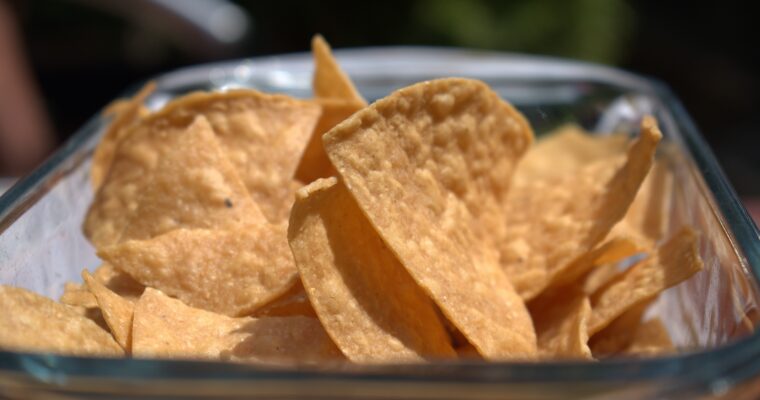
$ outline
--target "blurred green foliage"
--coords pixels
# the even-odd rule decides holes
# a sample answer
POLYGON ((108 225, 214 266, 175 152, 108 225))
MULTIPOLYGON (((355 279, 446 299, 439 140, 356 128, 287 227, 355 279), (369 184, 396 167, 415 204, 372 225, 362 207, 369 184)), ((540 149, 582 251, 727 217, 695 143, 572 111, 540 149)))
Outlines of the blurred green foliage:
POLYGON ((618 0, 541 0, 499 1, 477 0, 424 0, 416 3, 414 9, 414 19, 420 22, 419 34, 428 42, 449 43, 454 46, 470 47, 554 55, 612 64, 618 63, 626 48, 634 23, 634 13, 624 1, 618 0))

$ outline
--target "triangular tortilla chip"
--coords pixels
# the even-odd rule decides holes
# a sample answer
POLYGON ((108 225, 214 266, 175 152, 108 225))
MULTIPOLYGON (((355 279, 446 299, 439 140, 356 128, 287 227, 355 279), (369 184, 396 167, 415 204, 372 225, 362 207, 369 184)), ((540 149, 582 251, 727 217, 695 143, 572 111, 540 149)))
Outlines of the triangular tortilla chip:
POLYGON ((359 363, 418 362, 428 359, 455 358, 456 354, 451 346, 449 337, 436 312, 433 304, 375 232, 344 186, 333 177, 316 181, 298 192, 297 199, 292 211, 289 229, 289 242, 297 263, 301 280, 320 321, 343 353, 352 361, 359 363))
POLYGON ((592 296, 592 313, 589 323, 589 327, 591 334, 598 332, 627 310, 643 302, 650 300, 666 289, 687 279, 703 268, 703 263, 698 252, 696 233, 690 228, 683 228, 658 249, 657 254, 631 267, 612 282, 603 287, 592 296))
POLYGON ((147 97, 154 91, 156 86, 154 82, 149 82, 135 94, 133 98, 109 105, 105 110, 104 115, 113 115, 113 119, 97 145, 92 158, 91 175, 91 184, 94 189, 98 189, 105 178, 111 166, 116 148, 118 144, 128 133, 130 128, 135 125, 138 121, 148 113, 147 109, 142 105, 147 97))
POLYGON ((20 288, 0 285, 0 343, 0 349, 16 351, 47 352, 71 355, 90 356, 107 356, 114 357, 123 355, 123 351, 110 334, 73 307, 57 303, 49 299, 20 288))
POLYGON ((99 307, 105 320, 109 327, 111 332, 116 340, 128 355, 131 350, 131 341, 132 321, 134 310, 134 303, 121 297, 110 290, 86 271, 81 274, 84 280, 91 293, 96 297, 99 307))
POLYGON ((521 178, 519 168, 506 203, 506 220, 507 234, 500 244, 501 263, 517 290, 524 299, 532 299, 542 291, 577 259, 595 247, 625 214, 641 183, 650 169, 656 147, 662 136, 653 118, 646 116, 642 122, 641 134, 622 158, 605 159, 558 178, 528 180, 521 178))
POLYGON ((248 224, 266 224, 266 220, 251 199, 232 165, 228 161, 207 121, 199 116, 187 129, 147 128, 134 132, 120 144, 111 171, 88 212, 85 223, 85 232, 97 249, 129 239, 146 239, 174 229, 183 228, 210 228, 248 224))
POLYGON ((332 176, 337 176, 337 172, 330 162, 323 148, 322 139, 323 134, 331 129, 357 111, 366 106, 366 103, 340 99, 325 98, 315 100, 321 106, 322 112, 320 118, 308 143, 295 173, 295 178, 304 183, 307 184, 319 178, 326 178, 332 176))
POLYGON ((246 315, 284 293, 297 282, 297 270, 287 243, 287 227, 283 225, 260 224, 232 228, 225 230, 177 229, 149 240, 123 242, 118 245, 101 249, 98 253, 100 257, 124 271, 146 286, 153 287, 179 299, 191 306, 232 316, 246 315))
POLYGON ((494 231, 504 229, 500 219, 499 199, 505 194, 516 162, 532 142, 532 131, 523 117, 481 81, 451 78, 419 83, 397 91, 355 114, 323 136, 326 152, 345 184, 372 225, 414 279, 438 305, 443 313, 487 359, 531 358, 536 353, 535 334, 527 310, 498 264, 496 256, 482 239, 494 231))
POLYGON ((320 106, 308 101, 295 99, 284 95, 266 94, 252 90, 232 90, 227 92, 205 93, 193 93, 174 100, 165 106, 156 117, 170 121, 172 125, 187 125, 198 115, 204 116, 209 122, 223 149, 256 203, 270 222, 278 223, 287 221, 293 200, 294 188, 291 184, 296 169, 320 115, 320 106))
POLYGON ((316 318, 302 317, 233 318, 190 307, 175 299, 171 299, 159 291, 148 288, 135 306, 133 325, 133 356, 138 357, 157 357, 203 359, 228 359, 248 362, 301 364, 340 360, 342 356, 316 318))
POLYGON ((183 140, 176 144, 175 151, 167 154, 158 161, 157 168, 153 171, 147 186, 138 201, 136 209, 122 235, 120 241, 135 239, 147 239, 175 229, 186 228, 213 228, 239 225, 246 222, 257 224, 267 224, 256 206, 251 200, 241 181, 219 147, 211 129, 203 117, 198 117, 185 134, 183 140))
POLYGON ((321 35, 315 35, 312 39, 312 52, 315 66, 312 85, 314 92, 315 98, 330 98, 341 99, 357 103, 366 104, 366 102, 356 89, 348 76, 341 68, 332 53, 330 46, 321 35))

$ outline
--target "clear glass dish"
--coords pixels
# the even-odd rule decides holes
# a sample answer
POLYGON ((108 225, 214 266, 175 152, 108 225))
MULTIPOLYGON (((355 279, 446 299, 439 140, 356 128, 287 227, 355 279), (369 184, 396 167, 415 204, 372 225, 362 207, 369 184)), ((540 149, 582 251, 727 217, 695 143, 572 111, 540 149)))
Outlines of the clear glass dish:
MULTIPOLYGON (((649 397, 689 398, 754 393, 752 380, 760 371, 760 335, 753 330, 759 319, 760 239, 756 229, 686 111, 663 84, 618 70, 582 63, 539 57, 430 48, 381 48, 337 51, 338 59, 370 101, 413 82, 443 76, 465 76, 484 80, 525 114, 539 134, 570 121, 596 132, 635 131, 638 119, 649 112, 659 119, 666 140, 657 155, 666 159, 676 177, 672 213, 674 224, 687 222, 702 231, 701 250, 706 269, 688 282, 666 292, 656 306, 681 353, 652 359, 617 359, 601 362, 499 363, 455 362, 433 365, 364 367, 353 366, 289 369, 208 362, 82 358, 0 351, 0 397, 27 398, 109 397, 114 398, 425 398, 552 398, 583 397, 606 398, 649 397)), ((97 267, 98 260, 81 232, 82 219, 93 195, 88 178, 91 152, 108 121, 96 114, 54 156, 0 197, 0 283, 24 287, 57 299, 65 281, 78 280, 80 269, 97 267)), ((308 53, 191 67, 155 77, 158 89, 147 101, 154 110, 173 97, 192 91, 245 87, 309 98, 312 63, 308 53)))

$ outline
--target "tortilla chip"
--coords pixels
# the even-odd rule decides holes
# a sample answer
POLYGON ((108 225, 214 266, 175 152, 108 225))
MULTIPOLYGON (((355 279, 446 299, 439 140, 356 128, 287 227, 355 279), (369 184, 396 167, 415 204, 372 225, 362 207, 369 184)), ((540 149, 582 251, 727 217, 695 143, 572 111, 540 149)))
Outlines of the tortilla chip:
POLYGON ((297 282, 297 270, 287 243, 287 228, 284 224, 278 225, 261 224, 231 228, 227 230, 177 229, 149 240, 125 242, 115 246, 101 249, 98 254, 102 259, 124 271, 146 286, 153 287, 181 300, 191 306, 232 316, 247 315, 290 289, 297 282))
POLYGON ((539 139, 534 147, 528 152, 520 163, 520 176, 515 178, 542 179, 560 178, 581 169, 586 166, 598 161, 624 154, 631 138, 624 134, 601 135, 588 133, 577 125, 569 124, 560 127, 539 139))
POLYGON ((625 350, 623 354, 641 356, 652 356, 675 352, 675 347, 665 326, 660 318, 655 318, 641 324, 636 330, 633 340, 629 347, 625 350))
POLYGON ((322 142, 322 135, 347 118, 367 105, 363 102, 350 101, 339 99, 328 99, 316 99, 317 103, 321 106, 322 112, 319 120, 305 149, 295 174, 295 178, 304 183, 307 184, 319 178, 326 178, 332 176, 337 176, 337 172, 330 162, 324 150, 322 142))
POLYGON ((154 82, 149 82, 137 92, 132 99, 109 105, 104 112, 104 116, 113 115, 113 119, 97 145, 92 158, 92 165, 90 173, 91 182, 93 189, 98 189, 105 178, 113 161, 114 156, 117 145, 126 135, 131 127, 135 125, 139 120, 147 114, 147 109, 142 105, 149 95, 154 91, 156 86, 154 82))
POLYGON ((359 363, 416 362, 428 359, 452 358, 456 357, 448 336, 436 313, 433 304, 375 232, 344 186, 335 177, 316 181, 298 192, 296 202, 292 210, 288 237, 304 287, 320 321, 343 353, 352 361, 359 363))
POLYGON ((592 359, 592 355, 588 345, 589 336, 588 329, 588 320, 591 314, 591 305, 588 297, 580 291, 570 289, 554 296, 550 301, 537 304, 532 303, 529 307, 535 325, 539 354, 541 358, 552 359, 592 359))
POLYGON ((599 358, 604 358, 612 356, 622 352, 632 343, 637 330, 641 324, 645 312, 655 299, 653 299, 634 306, 623 313, 602 330, 594 334, 589 343, 593 356, 599 358))
POLYGON ((77 306, 85 308, 92 308, 98 306, 95 298, 91 292, 81 284, 72 282, 67 282, 64 286, 64 292, 59 300, 62 303, 71 306, 77 306))
POLYGON ((469 343, 463 345, 455 348, 455 352, 456 351, 459 358, 463 360, 483 360, 483 359, 473 345, 469 343))
POLYGON ((184 140, 177 144, 174 151, 161 158, 148 184, 137 203, 137 207, 122 235, 120 241, 135 239, 148 239, 169 231, 182 228, 219 228, 229 226, 238 226, 245 222, 262 225, 266 223, 233 169, 227 162, 223 152, 216 145, 216 141, 208 123, 201 117, 186 131, 184 140))
POLYGON ((300 280, 290 289, 282 295, 258 309, 251 315, 255 317, 268 317, 301 316, 316 317, 316 313, 312 307, 301 281, 300 280))
POLYGON ((583 284, 582 284, 584 293, 591 295, 604 286, 611 282, 622 273, 622 272, 617 263, 606 263, 598 266, 589 271, 582 280, 583 284))
POLYGON ((91 320, 83 316, 78 310, 20 288, 0 285, 0 331, 0 348, 5 350, 39 352, 51 352, 60 354, 90 356, 121 356, 124 352, 108 332, 104 330, 91 320))
POLYGON ((151 288, 147 288, 135 308, 133 326, 133 356, 138 357, 156 357, 206 359, 230 359, 238 361, 266 363, 314 363, 341 359, 341 355, 316 318, 302 317, 233 318, 190 307, 151 288))
POLYGON ((592 296, 592 314, 589 324, 591 334, 598 332, 624 312, 638 304, 651 299, 664 290, 689 278, 703 268, 703 263, 699 255, 697 247, 697 234, 690 228, 683 228, 659 248, 656 255, 644 260, 628 269, 616 279, 601 289, 592 296))
POLYGON ((86 270, 82 272, 82 276, 88 288, 96 298, 100 309, 105 320, 108 325, 113 336, 128 355, 131 350, 131 341, 132 321, 134 310, 134 303, 121 297, 117 294, 113 292, 96 279, 86 270))
POLYGON ((221 145, 255 202, 270 222, 278 223, 287 221, 292 203, 294 190, 290 184, 305 148, 319 118, 320 107, 316 104, 282 95, 266 94, 252 90, 232 90, 227 92, 205 93, 193 93, 179 98, 166 105, 156 118, 168 120, 172 126, 189 124, 198 115, 204 116, 209 122, 221 145))
POLYGON ((642 122, 641 135, 629 149, 626 155, 616 158, 607 158, 562 177, 546 179, 524 179, 519 168, 506 203, 506 220, 507 234, 499 244, 501 264, 520 295, 525 299, 532 299, 568 269, 573 262, 596 246, 625 214, 650 168, 656 147, 662 136, 653 118, 646 116, 642 122))
POLYGON ((500 218, 500 199, 505 193, 516 162, 532 142, 532 131, 522 116, 482 82, 455 78, 419 83, 400 90, 360 111, 324 135, 323 141, 327 154, 350 192, 375 229, 413 278, 438 305, 443 313, 487 359, 530 358, 536 354, 535 333, 525 306, 500 268, 495 254, 482 239, 503 228, 500 218))
POLYGON ((97 268, 92 274, 95 279, 111 291, 123 298, 135 303, 140 297, 146 287, 124 272, 116 268, 109 264, 103 264, 97 268))
POLYGON ((321 35, 315 35, 312 39, 312 52, 315 66, 312 83, 314 94, 316 98, 332 98, 341 99, 357 103, 366 104, 366 102, 356 89, 348 76, 340 67, 333 55, 330 46, 321 35))
POLYGON ((672 202, 674 177, 665 161, 657 160, 643 182, 640 189, 630 207, 623 220, 614 227, 609 236, 627 236, 633 238, 639 242, 639 247, 654 249, 657 242, 663 238, 669 228, 672 202))
POLYGON ((599 245, 592 250, 584 254, 567 266, 561 275, 556 276, 554 280, 550 283, 550 287, 558 287, 570 284, 581 279, 596 267, 601 265, 618 262, 636 253, 639 249, 637 243, 633 240, 623 237, 615 237, 599 245))

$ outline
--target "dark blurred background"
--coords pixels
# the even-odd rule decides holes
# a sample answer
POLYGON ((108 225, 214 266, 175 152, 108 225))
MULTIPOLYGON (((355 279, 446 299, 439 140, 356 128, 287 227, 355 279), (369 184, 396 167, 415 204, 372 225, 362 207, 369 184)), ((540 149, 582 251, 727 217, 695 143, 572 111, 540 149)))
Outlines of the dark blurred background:
POLYGON ((25 1, 0 0, 0 37, 16 30, 23 63, 30 73, 29 80, 42 100, 40 107, 49 118, 36 129, 52 132, 53 144, 61 142, 74 132, 86 119, 130 85, 151 75, 187 65, 224 59, 308 50, 309 38, 318 31, 335 47, 418 44, 442 46, 458 46, 567 57, 611 65, 660 79, 672 87, 696 121, 739 192, 745 196, 760 196, 760 134, 760 113, 755 111, 760 91, 756 19, 751 2, 684 2, 593 0, 541 1, 437 0, 401 1, 298 1, 130 0, 47 0, 25 1), (187 15, 169 11, 178 3, 187 15), (206 32, 193 25, 205 25, 206 32))

